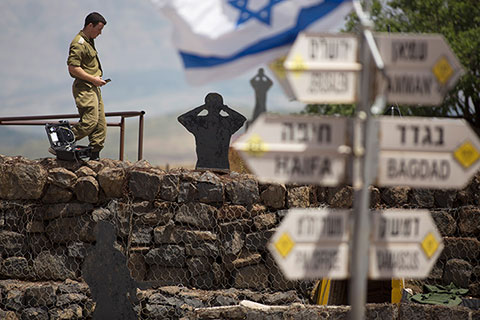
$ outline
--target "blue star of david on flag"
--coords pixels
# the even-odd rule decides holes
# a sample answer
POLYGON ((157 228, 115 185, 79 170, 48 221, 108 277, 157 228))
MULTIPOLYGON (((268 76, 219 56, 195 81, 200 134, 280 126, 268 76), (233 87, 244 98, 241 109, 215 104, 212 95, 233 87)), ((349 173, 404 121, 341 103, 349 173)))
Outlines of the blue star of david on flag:
POLYGON ((160 7, 173 24, 174 28, 174 36, 172 40, 178 51, 183 64, 188 82, 192 84, 204 84, 211 81, 219 81, 237 76, 253 67, 263 63, 268 63, 285 55, 299 33, 304 31, 315 32, 326 32, 340 28, 344 23, 344 19, 353 8, 353 0, 149 0, 160 7))
POLYGON ((229 0, 228 3, 233 7, 239 10, 240 12, 238 19, 236 23, 237 27, 246 22, 254 18, 263 23, 270 26, 271 22, 272 10, 275 5, 286 0, 270 0, 267 4, 256 11, 249 9, 248 4, 249 0, 229 0))

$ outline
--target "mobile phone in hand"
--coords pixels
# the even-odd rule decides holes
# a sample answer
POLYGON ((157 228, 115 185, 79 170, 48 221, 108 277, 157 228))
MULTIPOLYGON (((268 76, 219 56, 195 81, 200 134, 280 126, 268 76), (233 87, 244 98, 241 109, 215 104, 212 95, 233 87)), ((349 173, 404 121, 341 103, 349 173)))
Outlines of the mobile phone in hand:
POLYGON ((111 82, 111 79, 109 78, 104 80, 106 83, 111 82))

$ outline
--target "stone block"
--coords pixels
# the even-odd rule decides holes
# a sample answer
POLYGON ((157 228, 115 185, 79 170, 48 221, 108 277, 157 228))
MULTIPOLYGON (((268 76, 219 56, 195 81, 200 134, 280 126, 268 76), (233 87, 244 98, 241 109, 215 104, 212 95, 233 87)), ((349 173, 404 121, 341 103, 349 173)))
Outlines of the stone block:
POLYGON ((268 207, 276 209, 281 209, 285 207, 286 189, 285 185, 281 184, 271 184, 260 194, 261 201, 268 207))
POLYGON ((333 188, 327 188, 327 203, 334 208, 351 208, 353 204, 353 188, 350 186, 341 186, 333 188))
POLYGON ((381 198, 383 202, 384 203, 389 207, 402 207, 403 205, 408 203, 408 196, 411 189, 410 187, 405 187, 401 186, 403 187, 397 187, 385 188, 381 193, 381 198))
POLYGON ((453 236, 456 230, 457 226, 456 220, 452 217, 452 215, 447 212, 442 210, 443 211, 432 211, 430 212, 433 219, 440 233, 443 237, 448 236, 453 236))
POLYGON ((166 174, 162 176, 161 181, 159 193, 159 198, 160 198, 167 201, 176 201, 179 195, 179 188, 180 180, 178 175, 172 174, 166 174))
POLYGON ((175 222, 183 223, 189 225, 194 226, 200 229, 212 229, 216 224, 216 218, 218 215, 218 210, 214 207, 207 204, 201 203, 188 203, 182 205, 179 209, 175 217, 175 222))
POLYGON ((261 230, 268 229, 274 227, 277 223, 276 213, 267 213, 266 214, 262 214, 254 217, 253 220, 254 225, 256 229, 257 230, 261 230))
POLYGON ((300 187, 295 187, 288 189, 287 196, 287 204, 288 208, 305 208, 309 207, 310 203, 310 187, 306 186, 302 186, 300 187))
POLYGON ((47 171, 40 165, 31 163, 27 164, 23 163, 0 163, 0 199, 17 200, 35 200, 40 199, 47 181, 47 171))
POLYGON ((147 274, 146 281, 150 282, 156 285, 163 286, 176 285, 174 286, 183 285, 189 285, 189 281, 190 277, 189 272, 187 268, 178 268, 166 267, 158 265, 151 265, 148 269, 147 274))
POLYGON ((133 170, 129 173, 128 180, 128 185, 129 189, 133 196, 133 197, 149 201, 153 201, 157 195, 160 189, 161 179, 160 175, 154 173, 143 171, 137 170, 133 170))
POLYGON ((267 288, 269 284, 268 277, 269 272, 266 267, 262 263, 257 265, 251 265, 241 268, 236 271, 234 282, 234 286, 237 288, 248 288, 260 290, 263 290, 267 288))
POLYGON ((452 282, 459 288, 468 288, 469 286, 470 278, 472 274, 472 265, 464 260, 458 259, 449 259, 446 263, 444 270, 443 279, 443 283, 448 284, 452 282))
POLYGON ((166 267, 181 267, 185 266, 186 261, 185 248, 181 246, 177 245, 163 245, 159 247, 151 249, 145 256, 145 262, 150 265, 158 265, 166 267))
POLYGON ((244 206, 240 205, 224 205, 218 210, 218 214, 217 218, 219 222, 228 221, 232 221, 238 219, 244 218, 248 216, 248 212, 246 208, 244 206))
POLYGON ((480 251, 480 241, 475 238, 464 238, 444 237, 444 249, 440 257, 441 260, 460 259, 464 260, 471 263, 478 261, 478 254, 480 251))
POLYGON ((77 241, 90 242, 94 242, 95 238, 93 230, 94 226, 94 221, 86 216, 82 216, 78 217, 74 217, 60 218, 53 220, 49 222, 46 228, 46 234, 49 239, 55 243, 67 243, 77 241))
POLYGON ((71 171, 61 167, 56 167, 58 168, 53 168, 48 170, 48 182, 61 188, 68 189, 73 187, 77 179, 78 178, 76 174, 72 172, 71 171))
POLYGON ((51 285, 42 285, 38 286, 35 286, 25 289, 24 300, 26 305, 32 307, 45 307, 54 305, 56 302, 55 288, 51 285))
POLYGON ((433 190, 425 189, 412 189, 410 193, 410 197, 409 200, 412 205, 417 206, 421 208, 432 208, 434 205, 435 199, 433 190))
POLYGON ((0 272, 2 276, 7 278, 14 279, 25 279, 31 277, 31 271, 26 258, 22 257, 8 257, 1 262, 0 267, 0 272))
POLYGON ((480 208, 476 207, 469 206, 467 207, 463 207, 458 210, 458 226, 459 232, 461 236, 476 236, 480 235, 480 208))
POLYGON ((85 176, 87 177, 82 177, 78 179, 74 187, 74 192, 78 200, 82 202, 93 203, 97 203, 99 199, 99 192, 100 188, 98 183, 95 178, 90 176, 85 176))
POLYGON ((126 173, 124 169, 120 168, 112 168, 106 167, 99 171, 97 178, 99 183, 107 198, 119 198, 123 197, 124 188, 126 184, 126 173))
POLYGON ((67 189, 62 188, 52 184, 51 184, 49 185, 48 185, 45 193, 42 198, 42 202, 51 204, 54 203, 64 203, 68 202, 72 199, 73 195, 73 192, 67 189))
POLYGON ((250 205, 258 202, 260 198, 259 193, 258 182, 253 179, 242 179, 244 180, 236 179, 229 180, 225 184, 225 189, 227 197, 233 204, 246 205, 250 205))
POLYGON ((0 254, 9 256, 16 255, 20 254, 25 244, 25 236, 19 233, 11 231, 0 231, 0 254))
POLYGON ((41 207, 42 214, 43 216, 43 220, 50 220, 61 217, 74 217, 84 215, 92 211, 94 207, 91 203, 69 202, 71 203, 61 203, 50 205, 46 205, 41 207))
POLYGON ((151 248, 145 247, 137 247, 130 249, 130 254, 128 260, 128 267, 130 271, 132 278, 138 281, 142 281, 145 279, 147 272, 147 267, 145 259, 145 256, 151 248))

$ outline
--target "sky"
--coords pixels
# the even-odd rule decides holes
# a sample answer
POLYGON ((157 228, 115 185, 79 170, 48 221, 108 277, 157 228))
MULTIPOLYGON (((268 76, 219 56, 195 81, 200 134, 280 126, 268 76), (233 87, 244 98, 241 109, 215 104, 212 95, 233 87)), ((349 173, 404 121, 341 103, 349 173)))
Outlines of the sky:
MULTIPOLYGON (((267 66, 261 65, 231 79, 213 82, 200 86, 193 86, 187 83, 179 55, 172 43, 172 24, 150 0, 0 0, 0 58, 2 62, 0 82, 0 117, 15 116, 73 114, 77 113, 71 91, 73 79, 68 74, 66 61, 70 42, 83 27, 84 20, 87 14, 94 11, 100 12, 107 19, 107 24, 95 42, 104 73, 104 78, 112 78, 111 82, 101 88, 106 112, 129 111, 145 111, 144 158, 153 164, 178 163, 192 163, 196 160, 194 138, 174 119, 179 115, 204 103, 205 96, 210 92, 220 93, 226 105, 240 112, 249 119, 252 115, 255 103, 255 93, 249 82, 257 73, 257 68, 263 67, 267 76, 274 81, 267 94, 267 111, 279 113, 296 113, 302 110, 306 104, 288 99, 267 66)), ((0 126, 0 155, 20 155, 34 159, 51 156, 47 151, 49 144, 43 128, 39 126, 0 126)), ((137 118, 126 122, 134 127, 127 129, 126 159, 136 160, 136 130, 137 118)), ((101 155, 118 159, 118 129, 109 127, 106 146, 101 155)), ((89 143, 84 139, 78 143, 84 145, 89 143)))
MULTIPOLYGON (((104 72, 104 78, 111 78, 112 82, 102 88, 102 94, 107 111, 122 111, 145 110, 147 117, 168 114, 180 114, 203 103, 204 98, 208 92, 218 92, 224 97, 224 101, 228 106, 254 109, 254 92, 248 81, 257 73, 256 67, 230 80, 215 82, 202 86, 191 86, 186 81, 180 59, 171 41, 172 26, 163 14, 148 0, 84 0, 80 1, 64 0, 1 0, 0 5, 1 48, 2 74, 0 81, 0 116, 40 115, 76 112, 71 91, 72 80, 68 74, 66 63, 69 43, 82 27, 85 16, 91 11, 98 11, 106 18, 107 24, 95 42, 104 72)), ((288 99, 277 83, 268 91, 267 108, 272 111, 287 110, 298 113, 305 105, 288 99)), ((273 76, 265 65, 266 75, 274 80, 273 76)))

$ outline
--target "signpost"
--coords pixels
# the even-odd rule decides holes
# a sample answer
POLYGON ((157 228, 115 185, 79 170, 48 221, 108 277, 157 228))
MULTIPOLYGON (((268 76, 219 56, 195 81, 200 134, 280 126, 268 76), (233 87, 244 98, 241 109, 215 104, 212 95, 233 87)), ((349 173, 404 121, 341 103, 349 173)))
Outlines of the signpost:
POLYGON ((405 118, 384 117, 378 118, 380 129, 380 151, 377 184, 381 186, 395 186, 406 185, 415 187, 438 188, 446 189, 451 188, 459 189, 465 186, 473 175, 480 169, 480 141, 475 132, 471 129, 466 121, 461 119, 438 119, 409 117, 405 118))
POLYGON ((251 170, 262 180, 283 183, 309 183, 327 186, 335 186, 345 181, 347 176, 352 176, 355 191, 354 214, 351 223, 347 212, 324 209, 290 210, 269 242, 269 250, 287 279, 303 279, 322 278, 343 279, 351 275, 349 294, 352 319, 364 319, 368 273, 373 279, 396 278, 422 278, 427 277, 443 248, 442 239, 428 211, 412 211, 390 210, 373 214, 373 238, 370 242, 369 185, 375 182, 380 186, 395 186, 402 185, 431 188, 462 188, 480 167, 480 141, 464 120, 410 118, 372 117, 372 110, 383 110, 386 101, 392 103, 430 105, 440 104, 464 72, 459 62, 441 35, 372 33, 372 23, 358 1, 353 1, 362 28, 360 36, 345 34, 299 34, 284 63, 288 84, 297 100, 307 103, 358 103, 355 121, 337 117, 319 117, 262 115, 233 146, 242 156, 251 170), (378 71, 376 88, 371 80, 371 70, 375 66, 378 71), (351 154, 352 160, 351 172, 346 173, 351 154), (373 96, 378 95, 373 106, 373 96))
POLYGON ((357 38, 355 35, 343 34, 319 34, 303 33, 298 36, 287 57, 284 66, 287 71, 287 78, 297 99, 297 100, 307 103, 353 103, 357 101, 357 73, 362 68, 358 62, 357 53, 357 38))
POLYGON ((408 278, 424 278, 428 276, 436 261, 440 255, 443 249, 443 241, 428 210, 410 210, 392 209, 390 210, 375 212, 373 216, 373 240, 370 248, 369 273, 371 279, 408 278))
POLYGON ((348 258, 349 254, 348 243, 350 236, 349 211, 322 209, 291 209, 269 241, 268 248, 286 278, 291 280, 304 279, 315 279, 322 278, 343 279, 348 277, 348 258))
POLYGON ((255 121, 246 134, 239 138, 233 145, 245 160, 249 168, 258 176, 260 180, 273 182, 284 183, 290 182, 319 184, 327 186, 335 186, 344 181, 345 176, 348 147, 347 118, 331 117, 294 116, 263 114, 255 121))
POLYGON ((429 105, 436 105, 441 104, 446 93, 453 88, 464 71, 461 65, 441 34, 406 34, 376 33, 374 36, 380 53, 385 64, 385 71, 387 79, 380 78, 381 85, 386 86, 387 101, 391 103, 429 105))

